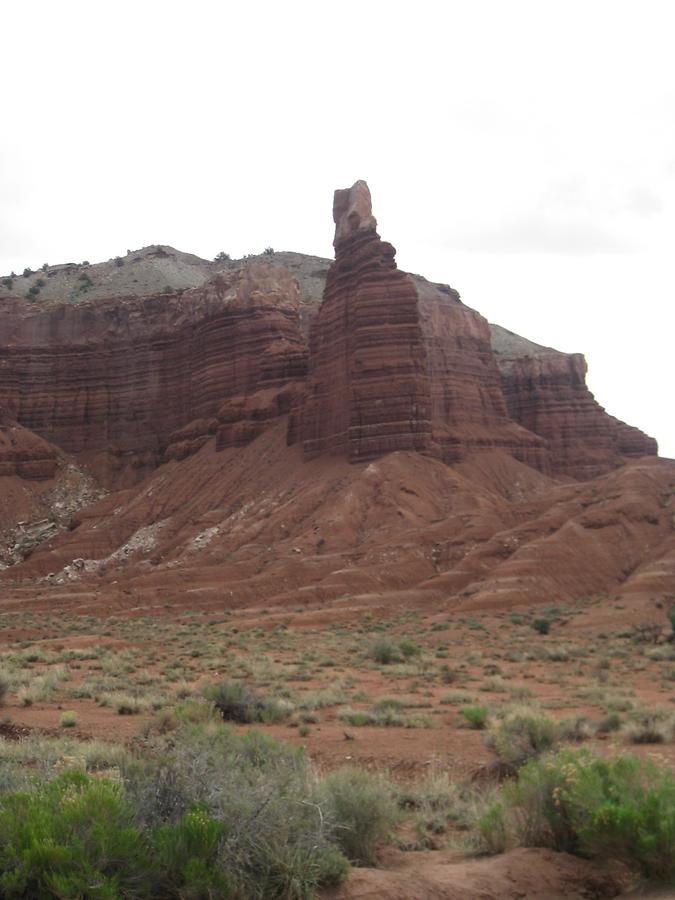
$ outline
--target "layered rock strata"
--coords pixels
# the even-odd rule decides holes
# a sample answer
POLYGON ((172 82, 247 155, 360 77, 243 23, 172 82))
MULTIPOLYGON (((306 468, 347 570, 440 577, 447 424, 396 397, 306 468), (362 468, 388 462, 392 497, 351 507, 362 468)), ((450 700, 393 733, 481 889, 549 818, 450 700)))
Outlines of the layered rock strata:
POLYGON ((167 456, 191 453, 210 432, 222 432, 221 445, 239 442, 231 435, 233 423, 249 418, 254 422, 291 406, 287 385, 305 377, 306 350, 300 327, 297 285, 286 269, 267 262, 260 262, 216 275, 202 287, 185 292, 39 309, 7 301, 0 309, 0 402, 11 403, 19 422, 70 453, 105 456, 113 461, 113 470, 130 464, 140 469, 154 466, 167 456), (187 436, 178 431, 197 419, 206 424, 203 429, 198 421, 187 436), (172 434, 182 446, 172 450, 172 434), (260 390, 263 396, 251 401, 260 390))
POLYGON ((350 190, 336 192, 334 207, 336 260, 328 272, 323 302, 310 331, 310 375, 302 416, 301 436, 307 458, 326 452, 345 454, 352 461, 366 460, 399 449, 424 451, 431 449, 431 395, 415 288, 410 278, 396 269, 394 247, 380 240, 372 214, 368 186, 360 181, 350 190))
MULTIPOLYGON (((627 459, 657 453, 654 440, 606 414, 586 388, 584 358, 540 347, 487 322, 450 288, 398 271, 393 247, 378 237, 367 184, 359 182, 334 196, 335 262, 289 253, 261 257, 213 274, 215 264, 162 247, 146 248, 120 262, 90 267, 100 299, 43 306, 0 296, 0 402, 12 407, 14 420, 0 436, 2 471, 29 477, 50 477, 57 451, 36 435, 85 461, 109 485, 135 481, 162 462, 184 459, 212 440, 217 450, 245 445, 291 410, 287 443, 302 442, 305 459, 326 453, 341 454, 353 462, 370 460, 396 450, 414 450, 457 464, 476 450, 501 449, 545 473, 588 479, 621 465, 627 459), (136 295, 165 276, 185 285, 208 279, 191 289, 136 295), (111 273, 135 295, 109 298, 111 273), (324 279, 323 303, 317 305, 324 279), (304 331, 310 326, 309 350, 304 331)), ((51 267, 50 282, 83 276, 79 267, 51 267)))
POLYGON ((499 374, 491 351, 488 323, 478 314, 464 306, 455 290, 404 274, 396 268, 394 247, 378 238, 367 185, 359 181, 350 189, 336 192, 334 207, 336 260, 328 272, 324 300, 310 332, 309 379, 300 428, 306 457, 325 452, 346 454, 351 461, 367 460, 395 450, 415 450, 430 453, 452 463, 461 460, 470 447, 505 447, 524 460, 547 469, 544 441, 508 419, 499 374))
POLYGON ((581 354, 566 354, 534 344, 497 326, 491 326, 493 349, 498 363, 508 414, 521 425, 545 439, 552 471, 579 479, 590 479, 619 466, 629 459, 657 454, 657 442, 639 430, 612 417, 599 405, 586 385, 587 363, 581 354))
POLYGON ((58 452, 57 448, 22 426, 18 425, 7 409, 0 406, 0 476, 17 476, 22 479, 35 480, 45 480, 53 477, 58 463, 58 452))

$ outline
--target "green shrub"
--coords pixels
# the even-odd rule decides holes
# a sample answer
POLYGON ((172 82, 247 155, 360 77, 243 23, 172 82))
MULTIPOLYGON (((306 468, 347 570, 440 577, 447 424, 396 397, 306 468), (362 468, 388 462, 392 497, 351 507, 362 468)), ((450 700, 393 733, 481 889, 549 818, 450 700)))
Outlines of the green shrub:
POLYGON ((550 620, 543 618, 539 618, 541 619, 536 619, 531 623, 531 627, 540 634, 545 635, 549 633, 550 629, 550 620))
POLYGON ((460 712, 464 717, 470 728, 480 730, 486 727, 489 715, 489 709, 484 706, 466 706, 461 708, 460 712))
POLYGON ((69 728, 77 725, 78 718, 76 712, 72 711, 64 711, 60 717, 60 723, 61 727, 69 728))
MULTIPOLYGON (((224 826, 220 855, 236 898, 310 898, 320 886, 336 883, 346 876, 349 864, 337 848, 328 812, 324 812, 314 792, 303 751, 255 731, 242 734, 220 720, 183 724, 156 748, 156 753, 124 766, 123 776, 127 791, 142 825, 152 832, 159 827, 174 825, 197 808, 206 816, 224 826)), ((192 896, 185 890, 181 897, 192 896)))
POLYGON ((574 816, 578 830, 580 846, 585 854, 624 860, 648 877, 671 880, 675 878, 675 777, 671 771, 660 769, 651 761, 623 755, 613 760, 595 759, 585 765, 576 765, 579 772, 572 799, 576 807, 574 816))
POLYGON ((628 742, 635 744, 654 744, 667 742, 672 738, 673 726, 672 721, 668 721, 665 715, 657 710, 638 710, 631 714, 631 720, 624 725, 622 731, 623 735, 628 742))
POLYGON ((373 643, 369 649, 368 656, 376 662, 383 665, 401 662, 403 657, 397 644, 387 638, 380 638, 373 643))
POLYGON ((341 849, 351 861, 365 865, 375 865, 377 848, 390 836, 398 820, 398 814, 392 787, 383 779, 360 770, 346 768, 328 775, 320 785, 319 793, 334 828, 335 838, 341 849))
POLYGON ((405 659, 408 659, 422 655, 422 648, 414 641, 407 637, 403 637, 399 643, 399 648, 400 652, 405 659))
POLYGON ((506 716, 490 733, 489 743, 503 761, 517 767, 522 765, 527 761, 553 748, 560 739, 561 731, 559 724, 549 717, 527 711, 516 711, 506 716))
POLYGON ((3 796, 0 806, 0 894, 5 897, 58 898, 86 897, 95 900, 109 900, 122 896, 139 896, 149 868, 144 842, 133 820, 133 813, 118 785, 73 771, 63 775, 32 793, 22 792, 3 796))
POLYGON ((262 698, 242 682, 229 680, 204 688, 204 696, 210 700, 226 721, 245 723, 263 722, 269 724, 285 721, 292 714, 293 706, 288 701, 274 698, 262 698))
POLYGON ((597 733, 604 734, 617 731, 621 728, 622 724, 621 716, 616 712, 611 712, 601 719, 597 726, 597 733))
POLYGON ((228 898, 233 894, 232 885, 223 868, 220 853, 226 825, 209 816, 203 808, 196 807, 178 820, 175 824, 160 826, 153 834, 154 863, 156 872, 155 894, 160 896, 209 900, 213 898, 228 898))
POLYGON ((505 826, 517 841, 526 846, 542 846, 601 859, 620 859, 648 878, 675 880, 675 775, 667 769, 659 769, 653 762, 626 755, 608 760, 595 757, 587 751, 565 750, 552 757, 529 761, 520 771, 517 783, 505 787, 502 802, 483 817, 481 828, 487 847, 492 842, 498 845, 505 826))

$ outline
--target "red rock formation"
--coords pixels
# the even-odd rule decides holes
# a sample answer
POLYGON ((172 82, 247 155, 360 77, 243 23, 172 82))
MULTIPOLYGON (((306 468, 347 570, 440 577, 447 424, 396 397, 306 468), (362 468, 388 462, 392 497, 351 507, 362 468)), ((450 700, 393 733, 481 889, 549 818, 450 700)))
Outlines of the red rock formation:
MULTIPOLYGON (((306 364, 305 343, 300 331, 297 286, 287 270, 265 261, 218 274, 202 287, 186 292, 37 309, 10 300, 0 308, 0 332, 4 336, 0 353, 0 401, 11 402, 19 422, 70 452, 82 454, 87 458, 113 459, 113 470, 130 465, 142 470, 160 463, 165 453, 170 457, 192 451, 213 427, 192 426, 191 437, 175 436, 181 447, 171 450, 172 435, 192 421, 222 415, 228 424, 248 416, 247 399, 258 390, 282 392, 285 385, 304 376, 306 364), (229 399, 234 404, 223 412, 229 399)), ((284 408, 284 402, 270 397, 267 415, 284 408)), ((258 403, 252 417, 260 414, 258 403)))
POLYGON ((546 472, 550 469, 548 455, 544 440, 514 422, 507 413, 499 371, 492 351, 489 325, 482 316, 462 303, 457 292, 443 285, 435 285, 415 276, 419 312, 432 397, 432 430, 435 450, 445 462, 452 464, 461 461, 474 450, 501 448, 511 453, 517 458, 546 472))
MULTIPOLYGON (((656 452, 655 441, 604 413, 586 387, 584 359, 539 347, 495 327, 492 336, 484 318, 463 304, 455 290, 397 270, 393 247, 379 239, 366 182, 358 182, 351 189, 335 192, 335 260, 328 270, 323 302, 315 316, 311 315, 323 276, 322 260, 282 253, 305 286, 301 304, 297 284, 288 270, 265 259, 225 270, 192 290, 42 307, 9 298, 0 303, 0 402, 12 404, 19 424, 91 464, 109 482, 134 481, 162 462, 184 459, 212 439, 218 449, 242 446, 260 434, 273 421, 293 410, 287 436, 289 444, 302 441, 305 458, 336 452, 357 463, 397 450, 415 450, 455 464, 479 449, 499 448, 544 472, 586 479, 621 465, 626 459, 656 452), (301 305, 305 322, 310 321, 310 377, 306 380, 307 351, 301 327, 301 305)), ((157 248, 129 259, 127 276, 142 277, 143 265, 177 265, 178 252, 157 248)), ((206 277, 212 264, 190 258, 200 272, 206 277)))
POLYGON ((491 349, 488 323, 478 314, 464 306, 455 291, 397 271, 393 246, 380 240, 370 206, 370 195, 366 184, 358 181, 350 190, 336 191, 334 207, 336 259, 328 274, 323 304, 313 323, 310 338, 310 374, 301 432, 307 458, 322 452, 345 453, 351 461, 367 460, 391 451, 411 449, 431 453, 451 463, 463 458, 470 448, 503 446, 525 461, 547 468, 544 441, 508 419, 499 374, 491 349))
POLYGON ((44 480, 52 478, 55 472, 58 460, 58 451, 56 447, 17 424, 7 410, 0 407, 0 476, 17 476, 24 479, 37 480, 44 480))
POLYGON ((415 288, 410 278, 396 269, 394 247, 380 240, 370 206, 370 196, 366 182, 357 182, 351 190, 336 191, 334 206, 336 260, 328 272, 323 302, 310 332, 310 377, 302 417, 301 434, 307 458, 326 452, 346 454, 351 461, 366 460, 398 449, 429 450, 431 445, 431 398, 415 288))
POLYGON ((618 467, 631 458, 656 455, 657 445, 654 439, 608 415, 595 399, 585 383, 586 363, 582 354, 566 354, 528 342, 496 326, 492 326, 493 345, 497 358, 509 415, 527 429, 543 437, 549 450, 551 471, 581 479, 589 479, 618 467))
POLYGON ((412 449, 432 454, 452 465, 478 449, 500 448, 544 472, 586 479, 615 468, 628 458, 656 453, 656 442, 605 414, 585 385, 585 364, 581 356, 569 356, 534 345, 495 327, 492 336, 486 319, 463 304, 454 290, 396 270, 392 245, 379 240, 366 183, 358 182, 350 189, 336 192, 334 206, 336 258, 328 273, 323 302, 310 331, 309 383, 301 416, 294 417, 289 437, 302 437, 306 458, 325 452, 343 453, 352 461, 371 459, 391 451, 412 449))

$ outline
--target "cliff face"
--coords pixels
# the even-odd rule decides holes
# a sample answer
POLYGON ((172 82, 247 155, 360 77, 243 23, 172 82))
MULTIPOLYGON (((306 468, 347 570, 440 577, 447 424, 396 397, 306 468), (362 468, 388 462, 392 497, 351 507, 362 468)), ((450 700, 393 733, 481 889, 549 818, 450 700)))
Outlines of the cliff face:
POLYGON ((8 411, 0 406, 0 476, 15 476, 28 480, 45 480, 53 477, 58 461, 58 451, 56 447, 16 423, 8 411))
POLYGON ((550 469, 548 454, 544 440, 513 421, 508 415, 499 372, 492 350, 489 325, 482 316, 462 303, 457 292, 445 286, 432 284, 415 277, 418 314, 420 320, 431 392, 433 446, 435 454, 451 465, 462 460, 473 450, 503 448, 517 458, 546 472, 550 469))
MULTIPOLYGON (((168 456, 192 451, 204 434, 176 435, 181 448, 171 450, 172 434, 194 420, 203 419, 205 433, 220 431, 223 416, 229 433, 237 421, 246 419, 252 398, 260 389, 271 393, 263 407, 278 408, 278 394, 288 382, 304 377, 306 350, 300 330, 297 286, 287 271, 270 263, 259 262, 245 268, 217 274, 202 287, 180 293, 38 309, 6 301, 0 308, 0 403, 11 404, 18 422, 69 452, 105 461, 108 476, 130 465, 141 470, 155 466, 168 456)), ((236 439, 223 436, 223 444, 236 439)))
POLYGON ((336 261, 328 272, 323 302, 310 331, 310 372, 300 431, 306 457, 326 452, 345 454, 352 461, 367 460, 394 450, 429 450, 431 446, 431 394, 415 287, 411 279, 395 267, 393 247, 379 239, 370 208, 370 197, 366 183, 360 181, 350 190, 336 192, 334 209, 336 261))
MULTIPOLYGON (((189 457, 212 439, 216 450, 244 446, 280 417, 292 412, 286 441, 302 445, 305 460, 323 454, 338 454, 358 463, 395 451, 418 451, 455 465, 479 450, 500 449, 547 474, 587 479, 615 468, 630 458, 657 453, 654 440, 605 414, 586 387, 584 358, 540 347, 488 323, 450 288, 398 271, 393 247, 378 237, 367 184, 360 182, 334 195, 335 260, 326 270, 326 260, 287 253, 227 266, 214 274, 214 264, 161 247, 128 255, 122 265, 89 266, 96 302, 78 299, 58 305, 27 304, 11 296, 0 302, 0 402, 12 410, 13 424, 0 435, 3 469, 31 477, 49 477, 57 447, 86 461, 107 485, 132 483, 164 462, 189 457), (134 285, 137 292, 165 277, 194 288, 110 298, 110 284, 134 285), (323 300, 317 309, 317 298, 325 278, 323 300)), ((70 290, 82 267, 47 272, 50 290, 70 290)))
POLYGON ((492 326, 492 340, 509 415, 521 425, 545 439, 553 472, 581 479, 590 479, 619 466, 629 459, 657 454, 656 440, 608 415, 596 401, 586 385, 586 363, 582 354, 566 354, 530 343, 496 326, 492 326))

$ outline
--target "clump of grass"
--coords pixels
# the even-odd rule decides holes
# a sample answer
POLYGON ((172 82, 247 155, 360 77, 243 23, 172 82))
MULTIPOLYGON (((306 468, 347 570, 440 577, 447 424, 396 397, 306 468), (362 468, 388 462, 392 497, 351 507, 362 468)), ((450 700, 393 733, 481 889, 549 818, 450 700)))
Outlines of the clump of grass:
POLYGON ((381 665, 388 665, 396 663, 400 663, 421 655, 422 649, 418 644, 408 637, 403 637, 397 643, 390 638, 382 637, 374 641, 368 649, 366 655, 375 662, 381 665))
POLYGON ((621 716, 616 712, 612 712, 605 716, 598 722, 596 730, 598 734, 607 734, 613 732, 619 731, 623 723, 621 716))
POLYGON ((410 715, 405 712, 405 707, 400 701, 393 699, 382 699, 369 710, 354 710, 350 707, 346 707, 338 711, 337 715, 339 719, 355 727, 368 726, 418 728, 426 728, 431 727, 431 722, 427 717, 410 715))
POLYGON ((269 724, 284 721, 289 718, 293 711, 293 704, 286 700, 275 698, 263 698, 242 682, 236 681, 223 681, 218 684, 209 686, 204 689, 204 696, 210 700, 225 720, 243 723, 263 722, 269 724))
POLYGON ((478 730, 486 729, 490 713, 487 706, 463 706, 460 711, 466 722, 470 728, 478 730))
POLYGON ((73 711, 64 711, 60 716, 60 726, 66 728, 71 728, 76 726, 78 721, 77 713, 73 711))
POLYGON ((150 701, 146 698, 133 694, 121 692, 113 692, 115 693, 103 694, 100 698, 99 702, 101 706, 111 707, 118 715, 134 715, 146 712, 150 709, 150 701))
POLYGON ((517 768, 529 760, 555 747, 561 737, 560 725, 550 717, 524 709, 511 711, 490 731, 488 743, 503 761, 517 768))
POLYGON ((576 716, 560 721, 560 738, 567 741, 582 742, 592 737, 594 729, 586 716, 576 716))
POLYGON ((459 845, 467 849, 476 849, 478 845, 477 824, 496 801, 499 794, 499 786, 491 783, 459 783, 451 780, 447 772, 432 767, 430 774, 418 782, 397 786, 397 800, 399 807, 414 827, 416 836, 413 842, 407 837, 398 844, 406 850, 439 849, 451 841, 453 846, 459 845))
POLYGON ((319 786, 319 797, 323 802, 327 813, 337 824, 336 839, 340 848, 351 861, 363 865, 374 865, 377 860, 378 847, 390 837, 399 819, 393 786, 383 779, 360 770, 346 768, 328 775, 319 786))
POLYGON ((674 723, 672 717, 658 710, 636 710, 631 713, 630 718, 624 725, 621 732, 627 742, 635 744, 651 744, 664 743, 673 739, 674 723))
POLYGON ((339 687, 336 687, 302 694, 298 702, 298 707, 303 710, 315 710, 338 705, 345 702, 347 698, 345 691, 339 687))

